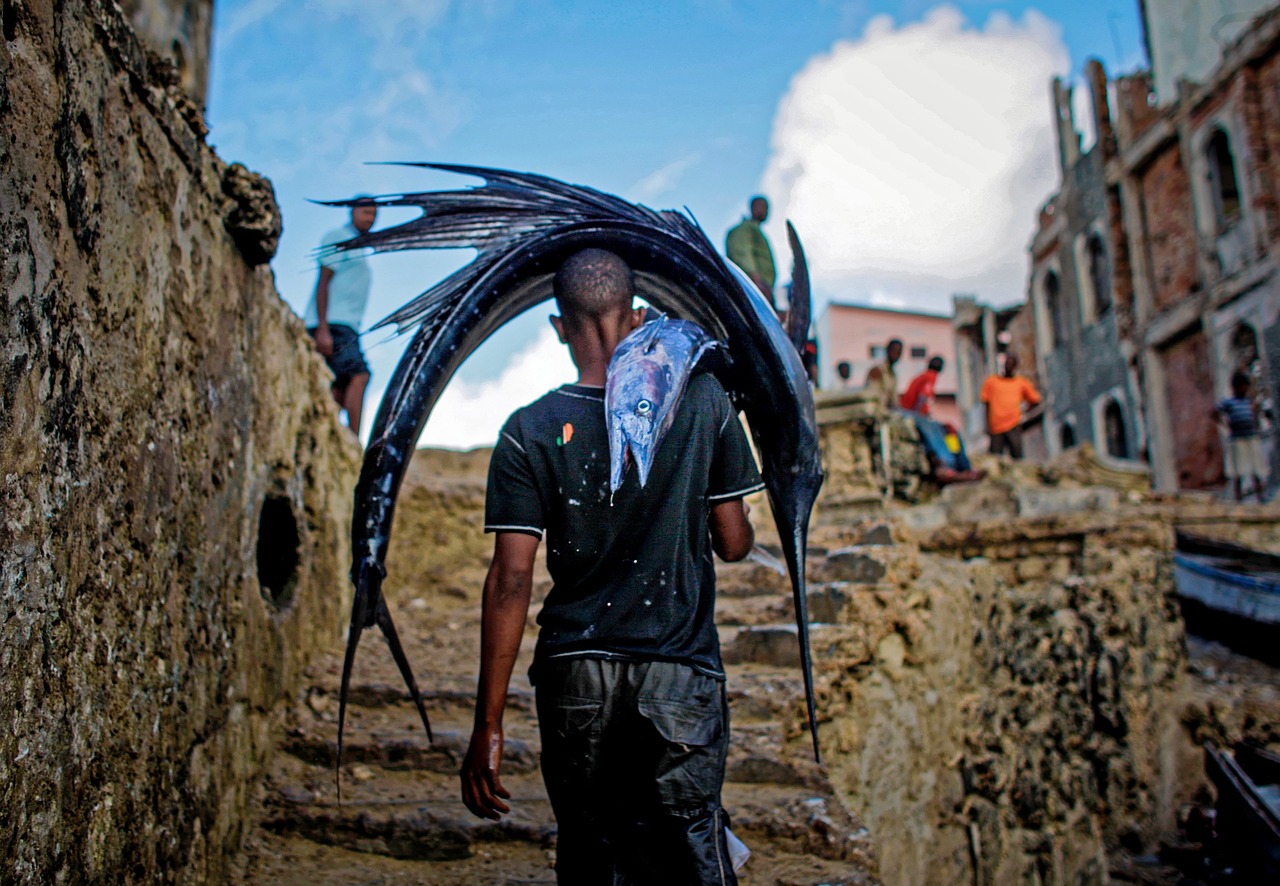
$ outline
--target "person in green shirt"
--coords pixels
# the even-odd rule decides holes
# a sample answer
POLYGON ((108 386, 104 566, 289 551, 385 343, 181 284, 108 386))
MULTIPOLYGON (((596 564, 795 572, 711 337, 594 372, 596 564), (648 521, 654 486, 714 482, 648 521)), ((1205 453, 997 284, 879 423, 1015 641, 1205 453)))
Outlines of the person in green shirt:
POLYGON ((762 196, 754 196, 750 202, 750 217, 745 218, 728 232, 726 243, 726 252, 728 259, 741 268, 756 285, 776 311, 776 305, 773 292, 776 274, 772 252, 768 242, 761 229, 761 224, 767 219, 769 210, 768 201, 762 196))

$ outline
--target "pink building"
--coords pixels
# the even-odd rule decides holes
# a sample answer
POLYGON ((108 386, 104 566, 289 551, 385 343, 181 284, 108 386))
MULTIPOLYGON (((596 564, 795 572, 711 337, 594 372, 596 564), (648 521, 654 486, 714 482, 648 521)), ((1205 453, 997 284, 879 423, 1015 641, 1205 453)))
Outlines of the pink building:
POLYGON ((842 384, 836 369, 840 361, 851 364, 850 388, 862 387, 871 368, 884 359, 884 347, 889 340, 896 338, 903 342, 904 353, 896 368, 900 394, 904 392, 912 379, 924 371, 930 357, 939 356, 946 361, 936 388, 937 400, 933 415, 939 421, 962 428, 956 397, 958 388, 952 319, 950 315, 832 302, 823 310, 816 323, 819 355, 819 385, 822 390, 839 390, 842 384))

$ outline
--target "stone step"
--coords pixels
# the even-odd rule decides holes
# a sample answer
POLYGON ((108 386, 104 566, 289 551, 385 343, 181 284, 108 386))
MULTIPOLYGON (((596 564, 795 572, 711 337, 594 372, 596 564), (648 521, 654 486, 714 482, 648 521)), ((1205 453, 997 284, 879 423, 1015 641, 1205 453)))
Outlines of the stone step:
POLYGON ((716 572, 716 587, 718 597, 737 598, 744 598, 756 596, 775 596, 790 593, 790 582, 788 577, 766 566, 750 561, 728 564, 717 561, 716 572))
POLYGON ((733 724, 731 715, 731 741, 726 764, 726 784, 745 785, 782 785, 829 793, 832 789, 828 776, 814 761, 808 743, 788 746, 785 733, 780 724, 733 724))
POLYGON ((832 549, 825 558, 810 565, 807 578, 813 583, 846 582, 854 584, 884 584, 907 586, 920 574, 919 551, 914 545, 876 545, 860 544, 832 549))
MULTIPOLYGON (((793 622, 735 627, 727 626, 720 629, 722 657, 726 665, 743 664, 758 664, 781 668, 798 668, 800 664, 800 652, 797 627, 793 622)), ((861 642, 861 632, 857 626, 836 624, 817 624, 811 622, 809 628, 810 649, 817 669, 820 657, 836 656, 842 643, 861 642)))
POLYGON ((421 777, 416 773, 376 772, 345 785, 341 804, 330 791, 321 796, 285 784, 269 793, 262 827, 277 834, 296 834, 317 843, 394 858, 439 861, 471 858, 478 843, 523 842, 546 847, 554 834, 554 820, 539 775, 504 773, 503 784, 512 793, 511 812, 498 823, 475 818, 461 802, 456 774, 447 779, 421 777))
POLYGON ((744 597, 726 597, 718 595, 716 603, 716 624, 722 626, 741 626, 774 623, 787 619, 792 611, 791 595, 788 591, 783 594, 775 594, 744 597))
MULTIPOLYGON (((465 755, 470 737, 470 731, 433 729, 435 743, 429 743, 419 723, 417 729, 385 729, 374 732, 355 729, 345 732, 343 746, 343 764, 347 765, 359 763, 391 770, 420 770, 439 773, 456 774, 465 755)), ((321 732, 294 730, 278 745, 280 749, 309 764, 332 769, 337 760, 337 739, 336 730, 321 732)), ((508 735, 504 743, 503 762, 508 771, 523 772, 536 770, 538 764, 536 743, 508 735)))
MULTIPOLYGON (((483 821, 472 816, 458 800, 457 778, 441 779, 408 772, 379 773, 349 783, 339 804, 330 789, 313 792, 294 784, 269 783, 262 829, 255 838, 273 845, 271 856, 326 858, 323 870, 360 869, 364 883, 372 870, 398 870, 381 864, 384 859, 431 863, 401 870, 404 876, 417 869, 420 883, 481 882, 452 878, 458 862, 472 860, 473 877, 485 869, 495 876, 482 882, 540 882, 553 858, 555 823, 538 775, 505 775, 503 784, 512 792, 511 813, 500 822, 483 821), (333 850, 362 854, 364 859, 347 857, 333 850), (315 845, 309 850, 299 844, 298 838, 315 845)), ((875 869, 867 832, 828 791, 808 784, 779 784, 766 781, 726 782, 723 797, 735 834, 753 850, 753 858, 743 876, 743 883, 776 883, 874 882, 860 877, 875 869)), ((257 880, 244 876, 239 882, 305 882, 288 876, 295 864, 271 874, 263 853, 253 853, 258 859, 257 880)), ((415 882, 391 877, 376 882, 415 882)))
MULTIPOLYGON (((429 862, 380 856, 317 843, 295 834, 258 830, 248 840, 250 851, 241 855, 241 864, 228 881, 239 886, 256 886, 265 882, 282 886, 348 886, 355 883, 389 886, 477 886, 555 886, 555 850, 523 841, 476 843, 469 858, 429 862)), ((747 830, 733 820, 734 834, 745 837, 752 854, 738 876, 740 886, 876 886, 879 882, 875 857, 864 862, 856 856, 843 860, 833 860, 804 852, 789 852, 777 846, 765 831, 747 830)))
MULTIPOLYGON (((726 784, 722 801, 730 816, 732 830, 752 851, 754 856, 779 858, 788 856, 847 863, 833 867, 845 876, 866 878, 846 880, 851 883, 875 883, 876 857, 869 830, 830 793, 768 785, 726 784)), ((789 882, 833 882, 821 880, 798 880, 789 882)))
POLYGON ((733 728, 754 724, 776 725, 780 718, 790 716, 803 706, 803 684, 799 667, 776 668, 750 664, 727 665, 727 691, 733 728))
MULTIPOLYGON (((376 682, 352 682, 347 691, 347 704, 365 708, 382 708, 400 704, 410 704, 413 700, 402 682, 376 682)), ((457 680, 435 679, 431 685, 419 685, 419 690, 428 709, 455 707, 465 708, 469 717, 476 698, 476 678, 468 675, 462 688, 451 685, 457 680)), ((534 690, 513 684, 507 692, 507 709, 529 712, 534 708, 534 690)), ((331 699, 337 705, 339 684, 337 680, 331 681, 315 681, 307 691, 307 698, 320 697, 331 699)))
POLYGON ((229 881, 237 886, 259 886, 264 883, 282 886, 349 886, 353 884, 378 884, 382 886, 477 886, 555 886, 554 851, 535 844, 520 842, 478 844, 469 858, 430 862, 392 858, 314 842, 296 834, 273 832, 258 828, 249 838, 247 847, 229 881))

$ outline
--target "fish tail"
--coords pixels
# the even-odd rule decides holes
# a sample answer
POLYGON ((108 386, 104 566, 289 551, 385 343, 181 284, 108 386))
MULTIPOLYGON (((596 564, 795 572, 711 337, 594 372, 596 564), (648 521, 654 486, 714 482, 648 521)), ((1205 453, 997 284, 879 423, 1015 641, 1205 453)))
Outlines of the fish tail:
POLYGON ((430 744, 435 742, 422 697, 409 662, 401 644, 399 637, 384 597, 379 599, 375 619, 385 638, 399 670, 406 684, 420 717, 430 744))
POLYGON ((792 570, 792 581, 802 673, 806 702, 808 724, 814 750, 815 762, 821 764, 820 748, 818 738, 812 662, 809 638, 809 624, 807 608, 807 591, 803 565, 807 536, 804 527, 796 527, 792 541, 792 551, 788 552, 792 570))
POLYGON ((341 804, 341 783, 340 778, 342 758, 346 707, 352 669, 360 638, 364 628, 367 594, 357 585, 343 664, 340 684, 336 759, 335 764, 335 781, 338 803, 341 804))

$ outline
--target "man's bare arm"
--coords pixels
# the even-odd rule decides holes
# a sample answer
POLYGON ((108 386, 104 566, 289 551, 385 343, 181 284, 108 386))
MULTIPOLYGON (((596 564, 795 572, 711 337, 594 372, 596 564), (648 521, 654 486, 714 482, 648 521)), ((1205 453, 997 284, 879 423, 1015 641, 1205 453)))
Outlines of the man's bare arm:
POLYGON ((495 541, 495 551, 485 582, 482 604, 481 663, 473 733, 461 773, 463 802, 478 817, 496 820, 510 809, 504 801, 511 796, 500 782, 499 774, 503 745, 503 718, 510 678, 522 639, 531 596, 533 563, 541 539, 524 533, 498 532, 495 541))
POLYGON ((317 325, 315 333, 315 339, 317 351, 325 356, 331 355, 333 350, 333 342, 327 319, 327 312, 329 289, 329 284, 335 272, 327 267, 321 267, 315 293, 315 298, 317 314, 317 325))
POLYGON ((722 502, 712 505, 709 516, 709 523, 714 550, 721 559, 730 562, 740 561, 748 555, 754 544, 754 530, 747 517, 747 507, 744 499, 736 499, 731 501, 722 502))

